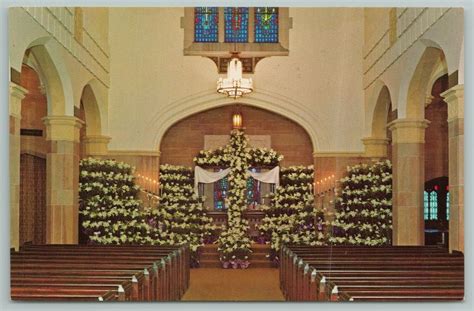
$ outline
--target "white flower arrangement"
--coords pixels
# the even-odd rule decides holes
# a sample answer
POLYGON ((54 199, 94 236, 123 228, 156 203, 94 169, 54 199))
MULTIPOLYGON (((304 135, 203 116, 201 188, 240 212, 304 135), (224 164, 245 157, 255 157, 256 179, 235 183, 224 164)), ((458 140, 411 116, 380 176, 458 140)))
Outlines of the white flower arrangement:
POLYGON ((249 226, 248 221, 242 218, 242 212, 247 208, 246 195, 247 180, 249 177, 248 169, 251 167, 274 167, 284 158, 272 149, 260 148, 252 148, 248 147, 248 138, 242 130, 235 129, 231 131, 229 143, 224 147, 218 148, 214 150, 202 150, 194 159, 194 164, 204 167, 230 167, 231 171, 227 177, 229 184, 229 189, 224 203, 227 208, 228 220, 227 228, 223 228, 223 230, 217 241, 219 247, 220 257, 224 267, 231 265, 235 268, 236 267, 246 268, 249 264, 248 259, 251 249, 251 243, 247 234, 249 226))
POLYGON ((158 207, 147 210, 149 216, 150 222, 156 230, 152 238, 155 244, 162 245, 179 245, 188 244, 192 251, 193 265, 198 265, 198 257, 196 252, 198 249, 213 232, 215 228, 210 217, 207 217, 203 202, 194 192, 193 183, 193 176, 192 169, 188 167, 165 164, 160 166, 160 181, 161 193, 158 207))
POLYGON ((259 228, 262 234, 269 242, 271 246, 272 251, 271 258, 278 261, 277 255, 279 250, 283 244, 320 245, 324 244, 324 236, 318 228, 315 220, 318 212, 314 207, 314 198, 311 185, 314 179, 314 170, 313 166, 292 166, 281 170, 281 186, 277 188, 271 199, 271 206, 266 206, 262 208, 266 214, 259 228))
POLYGON ((137 198, 139 187, 134 184, 133 172, 134 168, 128 164, 111 160, 104 160, 92 158, 87 158, 80 161, 79 187, 81 234, 81 243, 114 244, 144 244, 150 229, 140 209, 141 202, 137 198))
POLYGON ((335 218, 331 223, 332 229, 328 238, 328 242, 332 244, 344 244, 373 246, 391 244, 392 214, 392 184, 391 164, 389 160, 376 162, 371 164, 362 164, 347 168, 347 172, 348 176, 340 179, 341 187, 342 191, 336 201, 336 209, 335 218))

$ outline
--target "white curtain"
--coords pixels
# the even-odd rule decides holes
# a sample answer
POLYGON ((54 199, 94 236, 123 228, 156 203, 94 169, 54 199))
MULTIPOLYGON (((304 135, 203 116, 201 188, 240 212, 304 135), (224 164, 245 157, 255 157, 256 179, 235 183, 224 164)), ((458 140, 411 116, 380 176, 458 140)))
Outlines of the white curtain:
MULTIPOLYGON (((195 192, 198 193, 198 183, 212 183, 217 181, 227 176, 231 169, 229 168, 216 172, 208 171, 196 165, 195 169, 194 184, 195 192)), ((277 188, 279 185, 279 168, 278 166, 269 171, 260 173, 254 172, 249 171, 250 176, 257 180, 261 182, 275 184, 277 188)))
POLYGON ((202 168, 196 165, 195 169, 194 184, 195 192, 198 193, 198 184, 201 183, 212 183, 217 181, 227 176, 229 173, 231 169, 229 168, 216 172, 212 172, 205 170, 202 168))
POLYGON ((271 170, 266 172, 253 172, 249 171, 250 176, 259 181, 265 183, 275 184, 276 187, 280 186, 279 185, 279 165, 271 170))

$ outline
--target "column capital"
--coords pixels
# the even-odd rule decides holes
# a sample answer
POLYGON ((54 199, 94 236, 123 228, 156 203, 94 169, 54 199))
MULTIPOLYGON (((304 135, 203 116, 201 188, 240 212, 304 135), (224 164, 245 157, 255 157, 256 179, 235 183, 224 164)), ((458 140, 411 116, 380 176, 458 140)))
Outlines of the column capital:
POLYGON ((101 135, 88 135, 83 141, 85 145, 85 152, 87 156, 100 156, 107 155, 108 153, 108 143, 110 142, 111 138, 112 137, 101 135))
POLYGON ((399 143, 424 143, 425 135, 425 130, 428 126, 430 122, 428 120, 412 119, 407 118, 403 119, 397 119, 389 123, 387 126, 392 133, 392 144, 399 143))
POLYGON ((9 114, 14 117, 20 119, 21 117, 21 100, 25 97, 28 92, 26 89, 19 85, 13 82, 10 82, 9 88, 10 92, 9 107, 9 114))
POLYGON ((362 139, 362 141, 365 147, 365 156, 368 157, 375 158, 379 158, 386 157, 387 155, 387 146, 389 142, 389 139, 381 137, 366 137, 362 139))
POLYGON ((426 108, 429 104, 433 103, 431 102, 436 98, 433 95, 429 94, 427 94, 425 98, 425 106, 426 108))
POLYGON ((457 119, 464 118, 464 84, 460 84, 462 85, 457 85, 440 94, 444 98, 447 103, 448 107, 448 122, 457 119))
POLYGON ((84 122, 81 120, 73 116, 48 116, 42 119, 47 129, 46 140, 51 141, 51 140, 60 141, 67 141, 80 142, 80 134, 79 129, 83 126, 84 122))

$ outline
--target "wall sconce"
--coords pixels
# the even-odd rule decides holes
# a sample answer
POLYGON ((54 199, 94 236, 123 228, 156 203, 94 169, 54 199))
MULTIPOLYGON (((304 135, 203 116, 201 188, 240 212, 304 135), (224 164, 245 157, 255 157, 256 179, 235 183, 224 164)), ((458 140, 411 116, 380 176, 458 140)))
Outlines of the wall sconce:
POLYGON ((233 128, 236 129, 240 129, 242 128, 243 120, 242 116, 240 112, 236 112, 238 113, 234 113, 232 118, 233 128))

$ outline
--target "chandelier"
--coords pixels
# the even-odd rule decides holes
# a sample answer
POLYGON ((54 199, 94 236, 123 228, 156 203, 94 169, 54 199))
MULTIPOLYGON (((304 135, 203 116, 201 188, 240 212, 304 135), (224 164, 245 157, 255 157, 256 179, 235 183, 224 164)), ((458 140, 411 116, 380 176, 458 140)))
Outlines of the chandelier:
POLYGON ((233 57, 228 64, 227 69, 227 78, 219 78, 217 82, 217 92, 226 95, 235 99, 243 96, 243 95, 251 93, 253 90, 253 83, 251 78, 242 78, 242 63, 237 57, 233 57))

